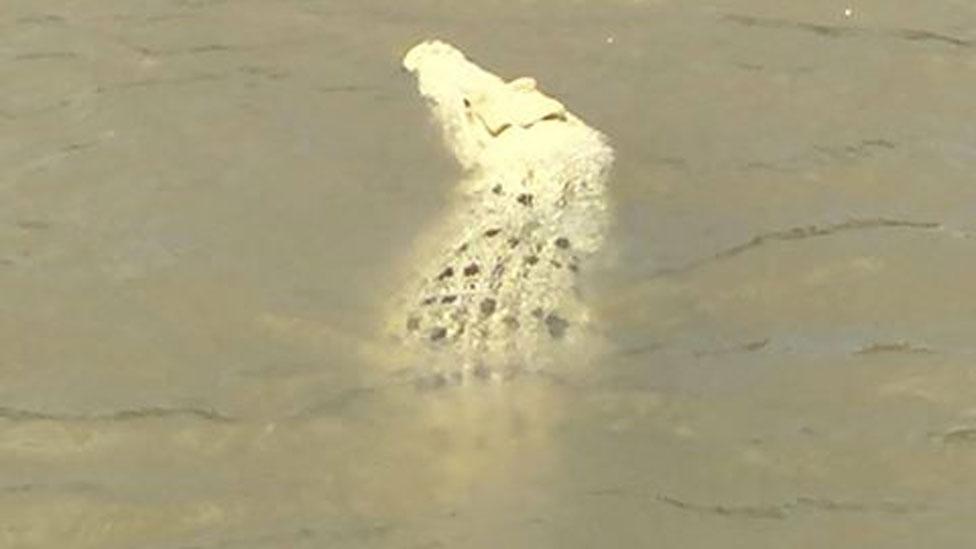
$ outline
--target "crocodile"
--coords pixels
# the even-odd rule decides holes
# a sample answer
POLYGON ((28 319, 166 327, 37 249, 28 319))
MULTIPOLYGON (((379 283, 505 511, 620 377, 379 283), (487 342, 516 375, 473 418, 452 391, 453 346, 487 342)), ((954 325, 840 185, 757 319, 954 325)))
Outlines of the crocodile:
POLYGON ((398 344, 424 358, 419 362, 435 379, 460 381, 467 378, 500 379, 518 372, 545 368, 558 348, 570 348, 584 337, 592 320, 580 289, 580 274, 604 243, 610 215, 606 185, 614 155, 606 137, 566 109, 560 101, 543 93, 534 78, 522 77, 507 81, 470 61, 458 48, 439 40, 427 40, 411 48, 403 59, 403 68, 412 74, 447 147, 464 172, 455 197, 444 215, 421 236, 415 249, 406 259, 412 274, 390 305, 384 323, 398 344))

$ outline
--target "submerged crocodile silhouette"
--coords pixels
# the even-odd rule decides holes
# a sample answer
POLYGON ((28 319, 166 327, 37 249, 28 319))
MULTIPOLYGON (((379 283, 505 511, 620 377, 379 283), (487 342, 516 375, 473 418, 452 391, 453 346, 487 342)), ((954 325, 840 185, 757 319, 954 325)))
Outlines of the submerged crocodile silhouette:
POLYGON ((409 261, 415 268, 413 277, 391 306, 387 320, 390 333, 407 348, 422 353, 424 368, 444 380, 463 380, 468 373, 484 378, 496 378, 512 372, 544 368, 548 349, 578 342, 585 332, 590 316, 579 291, 579 276, 586 263, 602 246, 610 216, 605 185, 614 155, 604 136, 571 113, 558 101, 542 93, 532 78, 520 78, 507 82, 469 61, 457 48, 437 40, 421 42, 407 52, 402 66, 413 74, 448 147, 464 171, 458 198, 443 218, 426 232, 409 261))

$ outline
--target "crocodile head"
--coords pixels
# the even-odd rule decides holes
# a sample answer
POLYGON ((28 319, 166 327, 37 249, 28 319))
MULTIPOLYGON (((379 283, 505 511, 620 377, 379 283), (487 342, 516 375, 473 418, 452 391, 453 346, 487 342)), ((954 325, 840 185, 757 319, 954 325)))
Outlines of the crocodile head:
POLYGON ((508 82, 470 62, 461 52, 449 44, 437 40, 422 42, 407 52, 402 66, 417 77, 419 92, 428 101, 436 122, 440 125, 446 143, 464 168, 476 167, 485 150, 512 128, 527 129, 542 120, 566 120, 566 111, 562 104, 538 91, 535 80, 528 78, 519 78, 508 82))

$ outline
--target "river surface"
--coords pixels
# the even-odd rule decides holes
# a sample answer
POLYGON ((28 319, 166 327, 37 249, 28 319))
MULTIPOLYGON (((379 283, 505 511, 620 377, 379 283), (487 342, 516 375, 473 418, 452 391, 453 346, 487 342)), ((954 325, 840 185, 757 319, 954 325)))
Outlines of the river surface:
POLYGON ((13 549, 462 548, 959 548, 976 546, 976 66, 976 5, 968 0, 770 1, 583 1, 70 0, 5 0, 0 16, 0 546, 13 549), (610 138, 619 158, 610 185, 616 219, 604 259, 585 273, 587 296, 609 348, 590 364, 506 383, 421 392, 362 357, 361 344, 374 338, 379 309, 398 286, 393 266, 429 222, 443 214, 458 174, 399 60, 407 48, 431 36, 450 40, 480 64, 509 78, 527 75, 610 138))

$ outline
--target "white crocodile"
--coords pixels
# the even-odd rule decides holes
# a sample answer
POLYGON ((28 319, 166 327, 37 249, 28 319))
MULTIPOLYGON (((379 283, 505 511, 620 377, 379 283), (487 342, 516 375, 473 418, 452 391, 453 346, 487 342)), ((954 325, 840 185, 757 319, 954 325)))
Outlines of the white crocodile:
POLYGON ((577 342, 585 332, 590 317, 579 291, 579 273, 603 243, 610 215, 605 184, 614 157, 605 137, 539 90, 534 79, 521 77, 508 82, 470 62, 457 48, 440 41, 425 41, 408 50, 402 66, 414 75, 448 147, 464 171, 458 196, 446 215, 418 240, 417 249, 406 259, 416 273, 389 309, 388 327, 401 344, 422 354, 423 367, 445 380, 462 380, 468 372, 489 379, 546 366, 550 350, 577 342))

